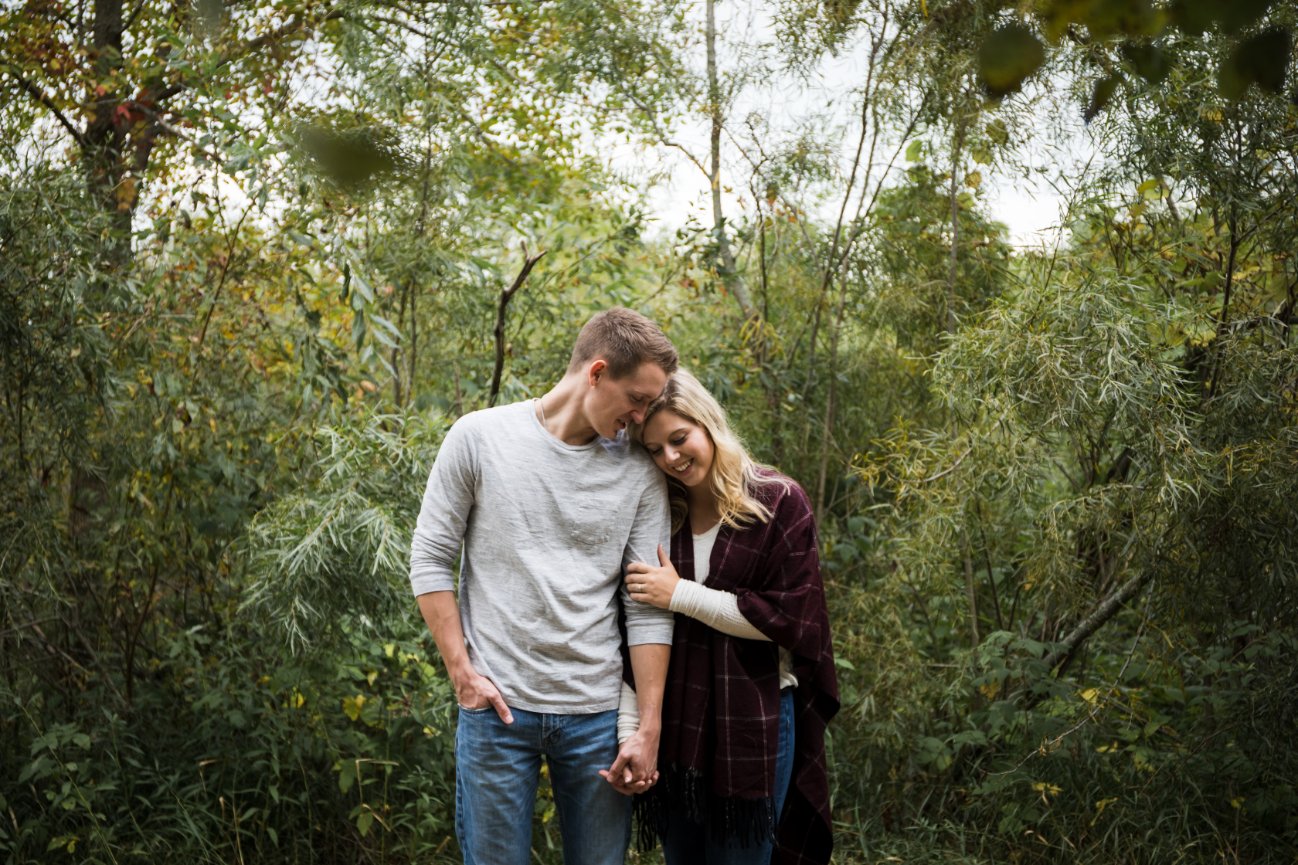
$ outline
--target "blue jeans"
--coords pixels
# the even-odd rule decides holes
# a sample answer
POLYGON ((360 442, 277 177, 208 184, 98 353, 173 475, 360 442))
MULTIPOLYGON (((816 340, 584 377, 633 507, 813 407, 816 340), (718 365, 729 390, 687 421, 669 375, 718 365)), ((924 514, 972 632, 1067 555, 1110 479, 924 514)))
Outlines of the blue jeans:
POLYGON ((565 865, 622 865, 630 837, 631 799, 616 792, 597 772, 610 766, 617 754, 616 710, 588 715, 541 714, 513 708, 514 723, 506 726, 491 707, 481 710, 460 709, 456 740, 456 831, 466 865, 527 865, 531 857, 532 820, 542 758, 547 760, 562 839, 565 865))
MULTIPOLYGON (((768 840, 756 845, 746 847, 714 837, 709 826, 688 822, 683 812, 673 811, 669 816, 667 836, 663 840, 664 857, 667 865, 766 865, 770 862, 773 844, 768 840)), ((781 692, 779 727, 774 786, 774 806, 777 822, 781 814, 792 775, 794 748, 794 711, 793 688, 786 688, 781 692)))

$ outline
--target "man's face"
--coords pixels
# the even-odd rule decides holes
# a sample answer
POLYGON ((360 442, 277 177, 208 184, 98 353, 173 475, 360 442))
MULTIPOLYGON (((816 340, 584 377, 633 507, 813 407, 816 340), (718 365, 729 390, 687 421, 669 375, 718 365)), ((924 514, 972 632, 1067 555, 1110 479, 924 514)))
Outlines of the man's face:
POLYGON ((588 389, 586 403, 587 417, 598 435, 614 440, 629 424, 642 422, 647 405, 662 392, 667 382, 667 374, 654 363, 643 363, 632 373, 620 379, 611 376, 604 361, 597 359, 588 367, 587 378, 588 389))

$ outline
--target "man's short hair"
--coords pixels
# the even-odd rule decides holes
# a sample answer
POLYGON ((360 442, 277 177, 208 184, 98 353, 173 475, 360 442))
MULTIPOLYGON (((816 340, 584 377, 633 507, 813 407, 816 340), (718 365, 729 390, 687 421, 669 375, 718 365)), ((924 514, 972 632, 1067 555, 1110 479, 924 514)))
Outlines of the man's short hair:
POLYGON ((614 307, 594 315, 581 330, 575 343, 568 368, 570 372, 595 359, 602 358, 607 362, 609 374, 614 378, 622 378, 634 373, 645 362, 656 364, 669 376, 678 366, 678 355, 674 347, 655 322, 635 311, 621 307, 614 307))

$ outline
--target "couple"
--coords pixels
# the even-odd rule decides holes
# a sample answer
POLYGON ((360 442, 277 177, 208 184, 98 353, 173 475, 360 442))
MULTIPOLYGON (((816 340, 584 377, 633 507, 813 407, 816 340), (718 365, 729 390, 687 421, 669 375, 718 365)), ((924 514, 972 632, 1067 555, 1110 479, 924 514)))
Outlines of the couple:
POLYGON ((668 865, 692 862, 828 862, 831 844, 823 735, 838 703, 813 521, 806 496, 794 482, 753 462, 730 430, 718 403, 678 363, 676 350, 652 321, 616 307, 597 315, 580 331, 565 377, 541 399, 470 413, 450 428, 432 468, 412 544, 410 582, 446 666, 458 700, 456 829, 466 865, 523 865, 530 860, 532 814, 542 758, 548 765, 568 865, 622 863, 629 839, 633 793, 642 830, 662 837, 668 865), (459 602, 453 592, 459 560, 459 602))

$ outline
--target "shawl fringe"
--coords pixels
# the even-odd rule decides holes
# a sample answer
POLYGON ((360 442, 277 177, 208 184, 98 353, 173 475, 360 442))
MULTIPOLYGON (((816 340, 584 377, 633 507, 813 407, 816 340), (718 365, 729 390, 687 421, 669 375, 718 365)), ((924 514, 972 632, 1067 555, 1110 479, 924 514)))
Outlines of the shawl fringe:
POLYGON ((710 791, 705 774, 696 768, 671 766, 661 770, 660 781, 650 792, 636 796, 633 805, 637 846, 644 852, 654 849, 657 839, 666 837, 669 815, 673 813, 698 826, 707 825, 715 838, 735 842, 742 848, 754 847, 775 837, 776 821, 773 797, 750 799, 718 795, 710 791))

